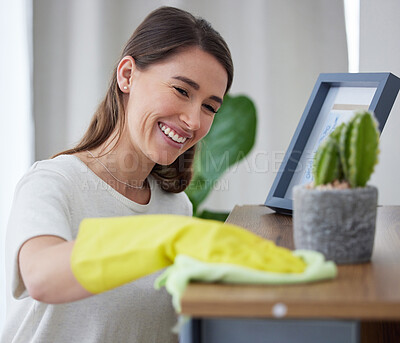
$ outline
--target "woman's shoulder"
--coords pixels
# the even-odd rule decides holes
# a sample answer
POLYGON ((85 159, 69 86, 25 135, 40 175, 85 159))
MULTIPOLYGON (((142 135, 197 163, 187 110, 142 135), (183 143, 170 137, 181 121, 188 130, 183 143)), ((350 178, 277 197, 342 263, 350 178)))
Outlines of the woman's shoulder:
POLYGON ((23 177, 21 181, 28 179, 39 179, 37 178, 50 181, 55 179, 58 180, 63 180, 67 182, 71 182, 79 172, 81 170, 82 172, 85 166, 77 157, 71 155, 61 155, 54 158, 37 161, 30 167, 23 177))
POLYGON ((72 198, 73 193, 76 182, 76 177, 74 177, 74 173, 76 174, 79 169, 79 165, 73 156, 60 156, 52 159, 37 161, 31 166, 21 178, 15 187, 14 198, 17 199, 34 199, 36 202, 39 197, 46 197, 54 201, 62 199, 72 198))

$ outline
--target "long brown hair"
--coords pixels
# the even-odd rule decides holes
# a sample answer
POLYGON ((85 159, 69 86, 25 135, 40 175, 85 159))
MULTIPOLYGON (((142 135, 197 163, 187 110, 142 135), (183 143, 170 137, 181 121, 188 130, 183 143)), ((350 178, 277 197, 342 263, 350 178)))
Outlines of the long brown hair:
MULTIPOLYGON (((122 52, 121 59, 126 56, 131 56, 135 61, 136 67, 140 70, 145 70, 148 66, 161 61, 177 53, 183 48, 196 46, 214 56, 226 70, 228 77, 226 92, 230 89, 233 77, 233 64, 228 46, 218 32, 214 30, 208 22, 201 18, 197 18, 183 10, 171 7, 162 7, 155 10, 148 15, 131 36, 122 52)), ((118 126, 118 133, 113 139, 117 139, 116 146, 119 141, 124 128, 125 120, 125 114, 123 98, 124 95, 117 85, 117 65, 114 70, 109 88, 104 99, 100 104, 92 119, 86 132, 79 143, 74 148, 58 153, 54 157, 64 154, 71 154, 97 148, 107 140, 118 126)), ((177 158, 172 164, 165 166, 156 164, 150 173, 159 181, 163 190, 176 193, 183 191, 188 185, 192 177, 192 167, 195 150, 195 145, 177 158)))

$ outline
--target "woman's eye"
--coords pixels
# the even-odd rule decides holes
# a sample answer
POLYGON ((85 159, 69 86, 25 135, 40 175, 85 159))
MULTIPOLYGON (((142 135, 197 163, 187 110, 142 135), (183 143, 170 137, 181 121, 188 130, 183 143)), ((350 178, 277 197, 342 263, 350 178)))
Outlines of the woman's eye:
POLYGON ((189 96, 187 91, 186 91, 183 89, 178 87, 174 87, 179 93, 186 97, 187 97, 189 96))
POLYGON ((215 108, 210 105, 204 104, 206 105, 203 105, 206 109, 214 114, 218 113, 217 112, 217 110, 215 110, 215 108))

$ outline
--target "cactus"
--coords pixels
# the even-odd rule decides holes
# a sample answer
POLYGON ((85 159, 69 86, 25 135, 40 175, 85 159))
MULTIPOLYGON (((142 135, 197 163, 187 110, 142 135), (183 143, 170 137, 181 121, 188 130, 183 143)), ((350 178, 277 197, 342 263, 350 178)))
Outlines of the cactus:
POLYGON ((368 181, 378 161, 379 147, 379 132, 377 127, 377 123, 372 113, 366 111, 357 113, 348 123, 344 123, 337 127, 320 146, 315 155, 313 168, 314 182, 316 186, 330 183, 336 180, 341 181, 347 181, 351 187, 364 187, 368 181))
POLYGON ((315 155, 314 162, 314 181, 315 185, 326 184, 333 182, 335 180, 339 179, 339 170, 340 160, 338 144, 334 138, 329 137, 321 144, 321 148, 318 149, 315 155))

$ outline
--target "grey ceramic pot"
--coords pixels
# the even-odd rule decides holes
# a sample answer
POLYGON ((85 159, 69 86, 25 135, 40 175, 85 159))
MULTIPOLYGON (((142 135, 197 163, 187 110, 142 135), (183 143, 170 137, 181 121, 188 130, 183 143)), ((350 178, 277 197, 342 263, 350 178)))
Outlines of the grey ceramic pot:
POLYGON ((361 263, 370 261, 374 243, 376 218, 377 198, 378 193, 376 187, 370 186, 359 188, 339 190, 326 190, 308 189, 303 186, 296 186, 293 191, 294 197, 293 223, 294 227, 294 240, 296 249, 309 249, 318 251, 324 254, 327 260, 332 260, 339 264, 361 263))

